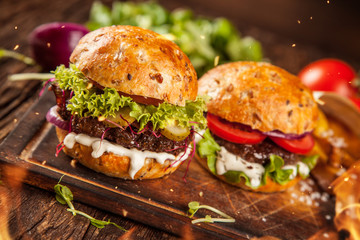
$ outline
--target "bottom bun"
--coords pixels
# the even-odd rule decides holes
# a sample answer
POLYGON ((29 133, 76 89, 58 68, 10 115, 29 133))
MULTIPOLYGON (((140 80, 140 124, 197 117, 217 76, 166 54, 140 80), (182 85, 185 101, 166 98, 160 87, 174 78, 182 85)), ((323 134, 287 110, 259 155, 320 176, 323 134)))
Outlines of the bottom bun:
POLYGON ((270 193, 277 192, 282 192, 298 183, 301 179, 300 175, 294 178, 294 179, 283 185, 277 183, 273 181, 272 180, 271 178, 267 177, 266 181, 266 185, 261 186, 255 189, 252 188, 245 185, 245 181, 244 178, 241 178, 240 182, 236 183, 232 183, 226 180, 225 176, 213 174, 210 170, 207 165, 207 160, 206 158, 202 158, 196 154, 195 157, 200 164, 200 165, 206 169, 218 178, 225 182, 234 186, 239 187, 245 190, 256 192, 270 193))
MULTIPOLYGON (((129 157, 116 155, 112 153, 105 152, 101 157, 97 158, 93 158, 91 154, 93 150, 92 148, 78 143, 75 143, 74 147, 71 149, 64 147, 63 151, 68 155, 79 161, 83 165, 93 170, 104 174, 112 177, 116 177, 124 179, 134 180, 147 179, 154 179, 163 177, 175 171, 181 164, 177 164, 177 166, 170 166, 172 162, 170 160, 166 160, 163 164, 158 163, 155 159, 151 158, 146 158, 144 166, 137 172, 133 179, 129 174, 130 164, 131 160, 129 157)), ((57 136, 60 142, 62 142, 68 133, 68 131, 56 127, 57 136)))

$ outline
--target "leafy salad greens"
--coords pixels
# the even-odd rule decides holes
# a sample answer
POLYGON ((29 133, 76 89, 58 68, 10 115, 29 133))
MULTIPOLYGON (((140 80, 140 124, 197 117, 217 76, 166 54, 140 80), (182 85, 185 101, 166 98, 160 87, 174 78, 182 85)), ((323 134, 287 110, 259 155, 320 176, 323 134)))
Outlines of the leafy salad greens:
POLYGON ((115 117, 120 108, 129 107, 131 110, 129 115, 137 120, 140 125, 140 130, 144 128, 147 123, 151 122, 154 129, 164 129, 168 123, 175 119, 180 127, 195 127, 195 129, 204 129, 206 126, 206 120, 202 113, 206 108, 205 98, 201 97, 197 97, 196 101, 187 101, 184 107, 170 104, 166 102, 162 103, 158 106, 139 104, 133 101, 131 97, 120 96, 118 92, 112 88, 104 88, 103 93, 98 94, 95 87, 89 87, 89 80, 77 69, 75 65, 71 64, 68 69, 63 65, 59 66, 54 72, 56 81, 61 89, 65 90, 69 90, 73 92, 73 97, 69 100, 70 102, 67 107, 73 115, 76 114, 81 117, 106 117, 111 116, 115 117))
POLYGON ((149 29, 169 37, 180 47, 189 58, 196 70, 199 77, 208 70, 214 67, 214 60, 219 59, 219 64, 231 61, 249 60, 254 61, 258 61, 262 60, 262 52, 261 43, 250 37, 242 37, 231 22, 225 18, 221 18, 211 19, 203 17, 195 17, 192 11, 188 9, 178 9, 171 12, 155 2, 143 2, 139 3, 114 1, 111 9, 97 0, 92 6, 87 26, 91 31, 101 27, 115 25, 131 25, 149 29))
MULTIPOLYGON (((271 178, 275 182, 283 185, 289 182, 293 173, 293 169, 283 169, 284 164, 284 160, 279 156, 275 155, 270 155, 270 161, 265 167, 265 171, 263 175, 261 185, 256 187, 266 185, 266 181, 267 177, 271 178)), ((207 163, 210 170, 213 174, 216 174, 216 159, 217 153, 220 149, 220 146, 216 143, 214 139, 211 135, 208 128, 203 135, 203 139, 200 140, 197 145, 197 152, 201 158, 207 158, 207 163)), ((245 181, 245 185, 249 187, 254 188, 251 184, 248 176, 242 172, 238 171, 227 171, 224 175, 229 182, 236 183, 240 182, 242 177, 245 181)), ((308 156, 303 158, 302 162, 308 166, 310 170, 314 168, 318 158, 318 154, 313 156, 308 156)), ((306 178, 308 176, 303 176, 298 169, 296 175, 299 174, 302 178, 306 178)))

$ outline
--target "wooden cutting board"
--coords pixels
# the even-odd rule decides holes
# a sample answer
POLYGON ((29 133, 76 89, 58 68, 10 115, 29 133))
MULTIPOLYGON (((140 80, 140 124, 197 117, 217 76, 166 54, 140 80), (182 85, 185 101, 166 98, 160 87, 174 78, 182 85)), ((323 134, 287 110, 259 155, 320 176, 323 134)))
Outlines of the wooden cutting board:
MULTIPOLYGON (((27 176, 23 181, 28 184, 52 191, 54 186, 63 174, 62 184, 67 185, 73 192, 75 201, 79 201, 126 217, 180 236, 185 232, 190 233, 197 239, 249 239, 253 237, 272 236, 284 239, 307 239, 318 231, 331 225, 334 209, 334 199, 327 194, 320 191, 314 180, 310 178, 285 192, 274 194, 264 194, 248 192, 229 185, 218 180, 201 167, 195 160, 191 162, 185 183, 183 179, 186 167, 186 163, 177 171, 164 179, 136 181, 125 181, 100 174, 86 168, 79 164, 71 165, 71 158, 62 153, 55 158, 55 149, 58 143, 53 126, 46 122, 45 116, 48 109, 55 104, 53 94, 48 92, 43 95, 25 115, 14 130, 4 141, 0 146, 0 163, 15 165, 27 169, 27 176), (191 201, 195 201, 212 206, 237 219, 235 223, 203 223, 194 225, 186 213, 188 209, 187 204, 191 201)), ((203 217, 208 214, 217 216, 206 210, 199 210, 195 217, 203 217)))

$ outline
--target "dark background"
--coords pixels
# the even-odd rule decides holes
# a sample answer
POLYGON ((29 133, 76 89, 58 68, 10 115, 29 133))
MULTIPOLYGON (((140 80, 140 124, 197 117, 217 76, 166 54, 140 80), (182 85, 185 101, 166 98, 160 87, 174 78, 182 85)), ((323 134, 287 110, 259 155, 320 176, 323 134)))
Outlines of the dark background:
MULTIPOLYGON (((227 17, 235 24, 244 36, 249 35, 259 40, 263 44, 265 56, 276 64, 295 74, 309 62, 322 57, 335 57, 350 62, 356 70, 360 69, 359 59, 360 53, 360 1, 354 0, 256 0, 161 0, 157 1, 170 10, 181 7, 190 8, 198 15, 213 17, 227 17), (297 46, 292 47, 293 43, 297 46)), ((70 1, 74 4, 63 4, 62 0, 43 1, 39 0, 1 0, 0 5, 0 20, 1 26, 0 35, 3 39, 18 39, 18 43, 2 41, 2 47, 13 48, 16 43, 20 45, 19 52, 28 53, 26 38, 30 30, 43 23, 54 21, 70 21, 85 23, 93 0, 83 0, 79 7, 79 1, 70 1), (32 19, 22 17, 25 10, 27 12, 26 16, 33 16, 32 19), (14 22, 18 25, 18 30, 14 30, 14 22), (4 12, 3 9, 11 9, 11 11, 4 12), (48 15, 43 14, 45 8, 48 15)), ((111 6, 111 1, 105 0, 101 2, 111 6)))

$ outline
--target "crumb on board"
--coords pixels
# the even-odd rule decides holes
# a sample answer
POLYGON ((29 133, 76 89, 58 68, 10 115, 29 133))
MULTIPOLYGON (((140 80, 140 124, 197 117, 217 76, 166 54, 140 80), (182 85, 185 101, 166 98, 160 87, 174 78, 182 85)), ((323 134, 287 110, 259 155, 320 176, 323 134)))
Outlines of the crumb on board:
POLYGON ((45 160, 44 161, 43 160, 41 164, 44 165, 48 162, 45 160))
POLYGON ((128 213, 128 210, 127 212, 124 208, 122 211, 124 217, 126 217, 128 213))
POLYGON ((72 159, 70 163, 70 165, 74 168, 76 168, 76 166, 77 160, 73 159, 72 159))

